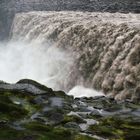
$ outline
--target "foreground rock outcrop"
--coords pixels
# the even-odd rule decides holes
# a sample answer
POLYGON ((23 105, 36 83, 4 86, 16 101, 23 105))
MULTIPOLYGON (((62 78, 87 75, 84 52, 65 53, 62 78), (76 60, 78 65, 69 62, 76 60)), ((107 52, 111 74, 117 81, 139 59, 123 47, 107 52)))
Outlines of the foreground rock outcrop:
POLYGON ((140 136, 140 104, 135 104, 129 101, 123 102, 116 102, 115 100, 104 97, 84 98, 77 98, 75 99, 71 96, 66 95, 63 91, 54 91, 34 81, 30 80, 24 79, 15 84, 9 84, 2 82, 0 84, 0 140, 53 140, 57 139, 66 140, 100 140, 107 139, 114 140, 112 139, 125 140, 131 140, 133 139, 138 140, 140 136))

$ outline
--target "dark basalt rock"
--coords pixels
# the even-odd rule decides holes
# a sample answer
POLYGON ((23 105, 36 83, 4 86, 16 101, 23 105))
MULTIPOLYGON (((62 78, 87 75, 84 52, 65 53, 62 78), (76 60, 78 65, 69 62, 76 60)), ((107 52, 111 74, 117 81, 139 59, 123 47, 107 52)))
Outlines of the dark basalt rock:
POLYGON ((75 122, 69 122, 64 125, 65 128, 74 129, 76 131, 80 131, 80 129, 79 125, 75 122))
POLYGON ((26 79, 22 80, 21 80, 15 84, 11 84, 5 83, 1 82, 3 83, 0 83, 0 92, 17 92, 29 94, 36 95, 41 95, 46 94, 46 95, 48 94, 50 96, 53 94, 52 89, 46 87, 32 80, 26 79))
POLYGON ((45 86, 33 80, 29 79, 23 79, 19 81, 15 84, 24 84, 33 85, 39 89, 42 90, 46 91, 50 93, 52 92, 52 89, 45 86))
POLYGON ((109 139, 122 139, 126 140, 139 139, 140 135, 140 103, 135 104, 129 101, 121 102, 117 102, 113 100, 109 99, 105 97, 87 98, 77 98, 75 99, 61 91, 54 91, 34 81, 26 79, 20 81, 15 84, 10 84, 3 82, 0 83, 0 140, 53 140, 57 139, 66 140, 86 140, 109 139), (33 90, 31 90, 30 86, 34 86, 33 90), (24 84, 25 89, 21 88, 24 84), (47 92, 50 91, 50 93, 47 92))

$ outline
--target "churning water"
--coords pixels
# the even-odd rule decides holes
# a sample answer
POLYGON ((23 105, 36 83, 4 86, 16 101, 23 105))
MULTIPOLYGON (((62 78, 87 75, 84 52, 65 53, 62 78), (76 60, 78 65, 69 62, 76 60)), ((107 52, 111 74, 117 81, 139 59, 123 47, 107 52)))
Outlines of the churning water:
POLYGON ((122 14, 118 13, 114 14, 106 13, 72 12, 30 12, 26 13, 17 14, 13 22, 10 39, 8 43, 4 43, 0 44, 0 78, 5 81, 10 82, 15 82, 23 78, 30 78, 38 81, 56 90, 63 90, 78 97, 83 96, 102 95, 102 92, 95 92, 92 88, 102 91, 118 98, 127 98, 127 96, 131 96, 136 94, 136 89, 140 84, 140 32, 140 14, 122 14), (91 87, 92 89, 86 89, 91 87))

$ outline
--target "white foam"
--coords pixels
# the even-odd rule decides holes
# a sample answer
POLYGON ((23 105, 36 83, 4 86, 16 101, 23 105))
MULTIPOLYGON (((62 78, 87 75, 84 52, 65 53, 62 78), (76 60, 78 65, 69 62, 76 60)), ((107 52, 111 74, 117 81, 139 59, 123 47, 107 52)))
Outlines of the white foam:
POLYGON ((77 97, 89 97, 102 96, 104 95, 102 92, 94 90, 95 89, 86 88, 82 86, 78 85, 79 86, 76 86, 69 91, 68 94, 68 95, 72 95, 76 98, 77 97))

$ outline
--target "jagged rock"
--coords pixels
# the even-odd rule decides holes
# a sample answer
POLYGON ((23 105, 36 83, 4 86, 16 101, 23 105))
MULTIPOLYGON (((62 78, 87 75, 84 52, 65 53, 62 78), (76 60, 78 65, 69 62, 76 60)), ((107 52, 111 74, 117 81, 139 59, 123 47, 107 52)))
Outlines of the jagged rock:
POLYGON ((65 115, 64 118, 63 123, 65 124, 69 122, 75 122, 79 124, 81 123, 85 123, 86 121, 84 119, 77 115, 65 115))
POLYGON ((111 138, 120 139, 139 139, 139 135, 140 136, 137 132, 140 132, 139 124, 140 122, 137 120, 136 120, 133 122, 129 121, 132 119, 128 118, 125 118, 125 120, 122 120, 121 118, 113 116, 113 117, 106 118, 102 120, 101 121, 99 124, 91 126, 89 129, 92 133, 102 136, 105 138, 113 139, 111 138), (123 131, 122 129, 123 127, 123 131), (135 134, 136 133, 138 134, 135 134))
POLYGON ((49 96, 53 95, 52 89, 46 87, 32 80, 22 80, 16 83, 17 84, 13 84, 1 83, 0 86, 0 92, 16 92, 30 94, 35 95, 46 94, 46 95, 48 94, 49 96))
POLYGON ((50 93, 52 92, 52 89, 45 86, 37 82, 30 79, 23 79, 19 81, 15 84, 26 84, 33 85, 38 88, 42 90, 46 91, 50 93))
POLYGON ((80 129, 79 125, 75 122, 69 122, 65 124, 64 127, 76 130, 76 131, 80 131, 80 129))
POLYGON ((102 115, 99 110, 93 110, 90 115, 92 116, 101 117, 102 115))
MULTIPOLYGON (((32 140, 37 140, 48 139, 52 140, 56 139, 69 140, 75 140, 79 139, 90 140, 100 139, 138 139, 140 130, 139 124, 140 122, 140 104, 129 101, 121 102, 116 102, 115 100, 104 97, 84 98, 77 98, 75 99, 63 93, 63 97, 61 92, 56 92, 52 90, 52 94, 27 94, 25 89, 24 91, 15 93, 12 89, 10 92, 8 85, 8 90, 6 90, 6 86, 3 86, 5 90, 0 92, 0 139, 5 140, 12 140, 16 139, 21 140, 27 139, 32 140), (72 108, 73 104, 77 105, 76 108, 72 108), (84 137, 82 133, 86 134, 84 137), (66 105, 70 106, 72 107, 67 107, 66 105), (98 137, 94 137, 95 134, 98 137), (62 95, 57 95, 60 93, 62 95)), ((37 82, 33 81, 27 84, 35 86, 34 83, 37 83, 36 87, 41 89, 37 82)), ((9 83, 3 83, 3 81, 1 86, 9 83)), ((17 83, 11 85, 16 87, 17 83)), ((138 87, 136 92, 140 91, 138 87)), ((19 84, 24 84, 20 82, 19 84)), ((47 87, 42 88, 46 89, 47 87)))
POLYGON ((54 125, 59 124, 63 121, 64 118, 62 113, 56 112, 54 112, 50 114, 47 114, 47 117, 49 121, 49 123, 56 124, 54 125))

